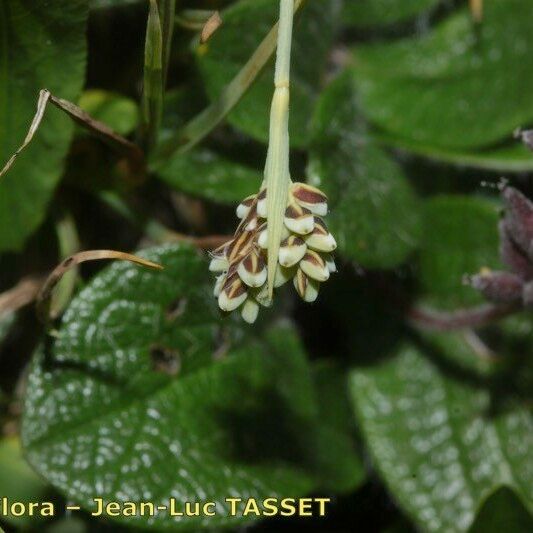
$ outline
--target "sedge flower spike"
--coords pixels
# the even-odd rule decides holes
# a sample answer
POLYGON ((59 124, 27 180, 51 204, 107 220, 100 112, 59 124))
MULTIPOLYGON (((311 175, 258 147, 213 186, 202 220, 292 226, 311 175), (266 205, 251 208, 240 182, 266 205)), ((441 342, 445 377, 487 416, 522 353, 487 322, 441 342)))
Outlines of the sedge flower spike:
POLYGON ((290 64, 294 0, 281 0, 276 66, 274 83, 275 89, 271 107, 269 141, 263 182, 258 193, 244 199, 236 209, 237 216, 241 221, 232 239, 211 253, 210 270, 217 273, 214 294, 221 310, 230 312, 240 308, 243 319, 251 324, 256 320, 260 306, 271 306, 274 290, 292 279, 296 290, 304 301, 313 302, 317 298, 320 285, 337 269, 331 254, 336 248, 336 242, 322 219, 328 212, 327 197, 319 189, 304 183, 292 182, 289 169, 289 128, 290 64))

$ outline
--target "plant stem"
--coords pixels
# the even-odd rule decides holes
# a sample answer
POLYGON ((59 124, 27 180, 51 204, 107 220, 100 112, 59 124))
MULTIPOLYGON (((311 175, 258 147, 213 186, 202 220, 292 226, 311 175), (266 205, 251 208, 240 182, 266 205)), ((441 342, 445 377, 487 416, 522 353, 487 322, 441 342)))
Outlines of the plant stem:
POLYGON ((267 224, 268 232, 267 255, 268 262, 267 271, 268 292, 270 300, 273 295, 274 284, 285 211, 287 204, 290 179, 289 162, 289 133, 288 129, 290 90, 290 66, 293 19, 294 0, 280 0, 280 14, 276 65, 274 81, 275 89, 271 108, 269 142, 265 172, 265 179, 267 190, 267 224))
POLYGON ((276 64, 274 84, 276 88, 288 88, 290 80, 290 68, 291 54, 292 36, 293 20, 294 0, 280 0, 280 13, 277 49, 276 64))

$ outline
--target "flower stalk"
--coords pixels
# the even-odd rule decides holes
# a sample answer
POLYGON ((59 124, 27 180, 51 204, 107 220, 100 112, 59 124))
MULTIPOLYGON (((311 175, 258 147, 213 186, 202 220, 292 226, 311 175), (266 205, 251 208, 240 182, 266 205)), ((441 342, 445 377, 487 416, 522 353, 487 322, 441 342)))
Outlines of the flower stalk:
POLYGON ((269 144, 267 159, 265 167, 265 181, 267 189, 267 224, 269 229, 267 245, 268 265, 267 281, 268 285, 268 298, 272 300, 277 260, 283 227, 284 212, 287 204, 288 190, 290 182, 289 159, 289 135, 288 126, 289 120, 290 80, 290 64, 293 20, 293 0, 280 0, 280 16, 275 75, 275 89, 271 109, 269 144))
POLYGON ((245 198, 237 208, 237 216, 241 221, 232 239, 212 252, 210 270, 219 274, 216 280, 214 294, 221 310, 229 312, 240 308, 243 319, 251 324, 256 320, 260 306, 271 306, 275 289, 292 279, 296 290, 304 301, 312 302, 318 297, 319 287, 337 269, 331 255, 337 244, 322 219, 327 213, 327 198, 320 190, 304 183, 293 183, 290 176, 289 157, 290 153, 289 130, 290 69, 294 0, 280 0, 280 14, 277 55, 274 83, 274 94, 271 107, 269 141, 263 180, 258 194, 245 198))

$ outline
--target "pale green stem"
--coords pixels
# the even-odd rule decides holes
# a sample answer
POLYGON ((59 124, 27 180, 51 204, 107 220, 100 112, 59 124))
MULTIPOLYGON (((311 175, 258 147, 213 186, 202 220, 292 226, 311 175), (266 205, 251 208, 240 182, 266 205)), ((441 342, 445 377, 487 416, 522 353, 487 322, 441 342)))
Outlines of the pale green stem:
POLYGON ((268 262, 267 277, 269 299, 272 299, 285 211, 287 204, 290 181, 289 160, 289 133, 288 128, 290 91, 290 66, 294 0, 280 0, 280 15, 275 75, 274 83, 275 89, 271 107, 269 144, 265 169, 265 181, 267 189, 267 224, 268 232, 267 255, 268 262))

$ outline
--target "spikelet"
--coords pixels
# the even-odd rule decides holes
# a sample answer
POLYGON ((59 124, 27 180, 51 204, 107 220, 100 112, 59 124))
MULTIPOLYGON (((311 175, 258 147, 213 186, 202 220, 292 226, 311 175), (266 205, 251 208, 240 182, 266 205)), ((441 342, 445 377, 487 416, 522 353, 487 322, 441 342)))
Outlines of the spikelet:
MULTIPOLYGON (((267 241, 268 227, 265 210, 261 203, 266 201, 267 190, 263 187, 260 192, 243 200, 236 210, 241 222, 232 239, 211 253, 210 270, 218 274, 215 285, 214 293, 222 310, 229 311, 240 309, 243 320, 252 323, 256 320, 260 306, 270 305, 267 293, 267 241)), ((322 218, 327 212, 327 198, 320 190, 303 183, 292 183, 289 187, 282 236, 279 248, 274 287, 278 288, 292 279, 296 291, 305 302, 314 302, 318 296, 320 285, 337 269, 330 253, 336 249, 336 243, 322 218)))

